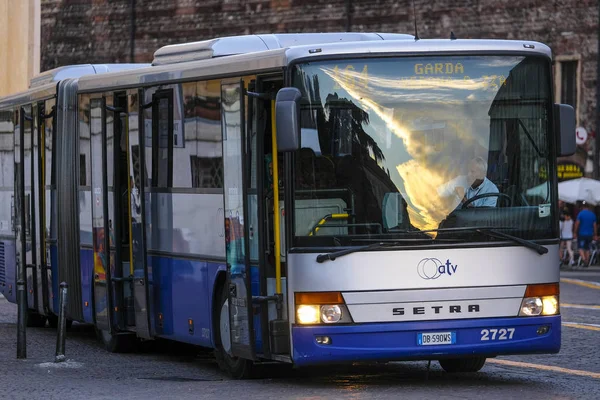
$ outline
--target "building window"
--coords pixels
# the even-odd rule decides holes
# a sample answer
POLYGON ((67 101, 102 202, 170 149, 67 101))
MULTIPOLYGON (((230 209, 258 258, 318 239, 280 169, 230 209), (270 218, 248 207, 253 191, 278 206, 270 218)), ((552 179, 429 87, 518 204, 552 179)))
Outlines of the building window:
POLYGON ((195 155, 191 155, 190 160, 192 171, 192 188, 223 188, 223 161, 221 157, 207 158, 200 157, 195 155))
POLYGON ((556 59, 555 74, 555 101, 559 103, 571 105, 574 108, 576 116, 576 122, 579 126, 579 111, 578 113, 580 90, 580 61, 579 56, 558 56, 556 59))
POLYGON ((575 109, 577 109, 577 69, 578 61, 568 61, 561 63, 561 103, 571 105, 575 109))
POLYGON ((152 187, 168 188, 172 187, 173 155, 173 93, 171 89, 157 91, 154 95, 152 123, 152 187))
POLYGON ((86 178, 86 158, 85 154, 80 154, 80 186, 85 186, 87 185, 86 178))

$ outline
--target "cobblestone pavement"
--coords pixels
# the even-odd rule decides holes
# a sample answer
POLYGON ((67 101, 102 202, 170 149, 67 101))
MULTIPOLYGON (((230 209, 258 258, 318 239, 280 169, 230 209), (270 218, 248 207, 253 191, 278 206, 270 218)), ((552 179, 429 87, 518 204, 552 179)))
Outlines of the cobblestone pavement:
POLYGON ((600 282, 600 272, 564 272, 561 287, 561 303, 589 308, 566 307, 562 309, 563 321, 575 324, 563 327, 562 348, 560 354, 502 357, 489 361, 480 373, 457 375, 444 374, 434 361, 427 379, 427 362, 396 363, 340 368, 315 368, 297 371, 277 366, 263 370, 264 378, 246 381, 231 381, 219 371, 210 352, 192 350, 188 347, 162 346, 136 354, 110 354, 104 350, 89 327, 75 324, 68 334, 66 352, 69 362, 57 365, 52 364, 57 333, 50 329, 28 328, 27 333, 28 359, 16 360, 16 307, 0 297, 0 398, 5 399, 188 399, 236 399, 315 399, 442 398, 457 399, 474 398, 499 399, 516 398, 539 399, 600 399, 600 330, 588 329, 600 324, 600 310, 589 306, 600 305, 600 290, 573 281, 600 282))

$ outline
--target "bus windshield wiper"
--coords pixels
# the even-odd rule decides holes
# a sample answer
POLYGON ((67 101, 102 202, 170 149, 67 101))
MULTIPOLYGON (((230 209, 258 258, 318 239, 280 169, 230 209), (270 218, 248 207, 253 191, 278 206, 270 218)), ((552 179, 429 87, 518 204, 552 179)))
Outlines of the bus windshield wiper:
POLYGON ((378 249, 380 248, 394 246, 398 244, 394 242, 378 242, 367 245, 361 246, 356 246, 348 248, 333 252, 323 254, 319 254, 316 259, 317 263, 322 263, 328 260, 333 261, 337 258, 345 255, 361 251, 378 249))
MULTIPOLYGON (((522 245, 535 251, 541 255, 548 253, 548 249, 532 241, 508 234, 499 230, 503 228, 485 227, 459 227, 457 228, 446 228, 421 231, 422 233, 429 232, 434 232, 438 233, 445 232, 451 232, 462 233, 475 232, 495 238, 507 239, 522 245)), ((421 241, 425 239, 396 239, 392 241, 381 241, 367 245, 350 247, 337 251, 318 255, 316 259, 317 263, 322 263, 327 260, 332 261, 339 257, 357 252, 373 250, 390 247, 400 246, 400 242, 411 241, 421 241)), ((416 233, 413 231, 406 231, 398 233, 416 233)), ((432 238, 431 241, 437 241, 432 238)))
POLYGON ((548 249, 532 241, 508 234, 492 227, 461 227, 459 228, 447 228, 436 230, 434 231, 439 232, 476 232, 495 238, 500 238, 510 240, 520 244, 535 251, 541 255, 548 253, 548 249))
MULTIPOLYGON (((359 241, 367 241, 372 240, 377 242, 366 245, 349 247, 338 251, 317 255, 316 262, 321 263, 328 260, 333 261, 337 258, 352 253, 385 248, 400 246, 408 242, 411 243, 427 241, 433 242, 435 240, 429 236, 425 238, 406 238, 384 239, 355 239, 359 241)), ((413 234, 419 232, 402 232, 413 234)))

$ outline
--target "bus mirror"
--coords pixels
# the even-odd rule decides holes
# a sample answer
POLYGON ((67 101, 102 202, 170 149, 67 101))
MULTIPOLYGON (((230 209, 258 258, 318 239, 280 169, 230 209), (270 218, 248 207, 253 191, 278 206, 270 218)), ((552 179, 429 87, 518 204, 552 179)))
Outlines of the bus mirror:
POLYGON ((281 89, 277 92, 275 109, 277 147, 279 152, 294 151, 300 149, 300 106, 301 92, 296 88, 288 88, 281 89))
POLYGON ((576 130, 575 113, 572 106, 565 104, 554 104, 554 126, 558 141, 558 156, 569 156, 575 153, 576 147, 576 130))

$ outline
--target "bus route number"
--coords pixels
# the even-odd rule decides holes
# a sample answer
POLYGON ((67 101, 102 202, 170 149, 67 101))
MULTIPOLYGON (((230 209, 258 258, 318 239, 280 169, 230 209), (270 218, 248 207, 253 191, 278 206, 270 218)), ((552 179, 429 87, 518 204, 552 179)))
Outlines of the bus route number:
POLYGON ((338 65, 334 65, 332 77, 334 82, 334 89, 338 90, 343 88, 347 90, 354 90, 358 88, 367 89, 369 81, 368 66, 365 64, 360 72, 357 71, 354 65, 348 63, 341 72, 338 65))
POLYGON ((508 340, 512 339, 516 328, 502 328, 500 329, 484 329, 480 331, 481 336, 480 341, 508 340))

